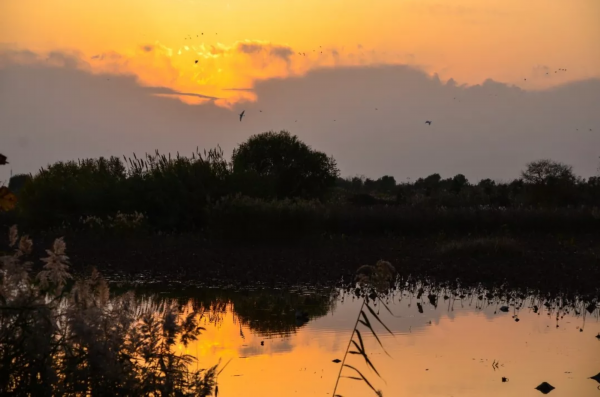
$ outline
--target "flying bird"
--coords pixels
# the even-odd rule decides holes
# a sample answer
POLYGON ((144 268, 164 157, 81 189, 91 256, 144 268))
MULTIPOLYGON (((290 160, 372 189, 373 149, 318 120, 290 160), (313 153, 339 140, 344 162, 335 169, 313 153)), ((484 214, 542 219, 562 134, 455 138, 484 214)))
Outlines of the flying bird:
POLYGON ((241 112, 239 116, 239 117, 241 123, 243 116, 244 118, 245 110, 241 112))
POLYGON ((195 64, 199 63, 198 62, 198 60, 195 60, 195 64))
POLYGON ((432 123, 432 122, 428 120, 428 121, 425 122, 426 124, 431 125, 432 123))
POLYGON ((7 159, 7 157, 1 154, 0 155, 0 165, 5 165, 10 163, 6 161, 7 159))

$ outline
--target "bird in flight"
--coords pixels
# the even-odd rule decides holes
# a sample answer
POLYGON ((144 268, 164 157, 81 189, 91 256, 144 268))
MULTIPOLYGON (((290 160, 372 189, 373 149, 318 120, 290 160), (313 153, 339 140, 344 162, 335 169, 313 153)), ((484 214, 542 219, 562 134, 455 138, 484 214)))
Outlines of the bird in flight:
POLYGON ((198 62, 198 60, 195 60, 195 64, 199 63, 198 62))
POLYGON ((239 116, 239 117, 241 123, 243 116, 244 118, 245 110, 241 112, 239 116))
POLYGON ((432 122, 428 120, 428 121, 425 122, 426 124, 431 125, 432 123, 432 122))

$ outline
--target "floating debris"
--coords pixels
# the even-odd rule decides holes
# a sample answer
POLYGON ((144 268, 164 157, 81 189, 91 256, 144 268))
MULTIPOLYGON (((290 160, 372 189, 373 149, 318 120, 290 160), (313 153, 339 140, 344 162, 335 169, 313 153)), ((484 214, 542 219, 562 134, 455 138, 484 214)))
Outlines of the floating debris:
POLYGON ((546 382, 543 382, 535 388, 535 389, 539 391, 543 394, 547 394, 551 392, 551 391, 555 389, 555 387, 546 382))

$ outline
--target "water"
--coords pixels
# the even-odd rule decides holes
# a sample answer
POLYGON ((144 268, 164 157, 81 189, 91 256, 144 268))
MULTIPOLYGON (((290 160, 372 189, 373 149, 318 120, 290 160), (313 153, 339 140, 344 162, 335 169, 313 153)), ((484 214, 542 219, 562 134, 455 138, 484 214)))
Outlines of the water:
MULTIPOLYGON (((538 301, 528 297, 505 313, 498 309, 504 304, 479 299, 475 296, 457 300, 440 298, 437 308, 425 298, 398 294, 388 300, 393 317, 379 305, 374 307, 394 335, 389 335, 381 325, 375 327, 388 356, 365 326, 358 326, 370 359, 380 374, 381 378, 369 369, 360 355, 349 355, 346 362, 361 371, 384 396, 436 397, 441 396, 470 397, 491 396, 542 396, 535 387, 546 381, 556 388, 550 396, 600 396, 599 383, 589 378, 600 372, 600 340, 595 337, 600 331, 597 309, 591 314, 581 307, 568 313, 545 307, 538 301), (536 314, 533 305, 540 307, 536 314)), ((199 369, 231 360, 218 379, 219 396, 331 396, 341 364, 332 362, 343 357, 363 300, 348 294, 332 293, 308 294, 264 290, 260 292, 233 293, 206 291, 190 301, 207 309, 202 322, 206 329, 197 341, 180 350, 197 357, 199 369), (295 318, 295 308, 307 311, 310 318, 308 322, 295 318)), ((364 382, 342 377, 336 393, 346 397, 376 395, 364 382)), ((342 375, 357 375, 345 368, 342 375)))

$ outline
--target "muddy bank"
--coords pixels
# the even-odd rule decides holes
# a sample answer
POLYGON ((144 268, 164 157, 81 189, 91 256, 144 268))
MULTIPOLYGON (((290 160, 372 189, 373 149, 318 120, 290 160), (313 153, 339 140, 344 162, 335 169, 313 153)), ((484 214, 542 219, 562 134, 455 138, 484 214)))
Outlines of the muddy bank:
MULTIPOLYGON (((295 285, 299 284, 330 285, 341 280, 351 281, 357 268, 364 264, 373 264, 380 259, 390 261, 401 274, 430 278, 439 281, 453 281, 457 279, 465 286, 480 283, 486 286, 504 285, 509 288, 537 290, 541 292, 597 295, 600 287, 600 234, 586 234, 563 236, 536 234, 513 236, 458 237, 438 236, 428 238, 420 237, 326 237, 274 242, 256 242, 208 240, 198 235, 99 236, 78 233, 65 235, 74 272, 80 272, 93 265, 105 274, 134 279, 143 274, 145 278, 188 282, 193 284, 216 285, 232 284, 238 286, 261 284, 269 286, 295 285)), ((34 239, 38 250, 50 246, 53 236, 48 235, 34 239)))

